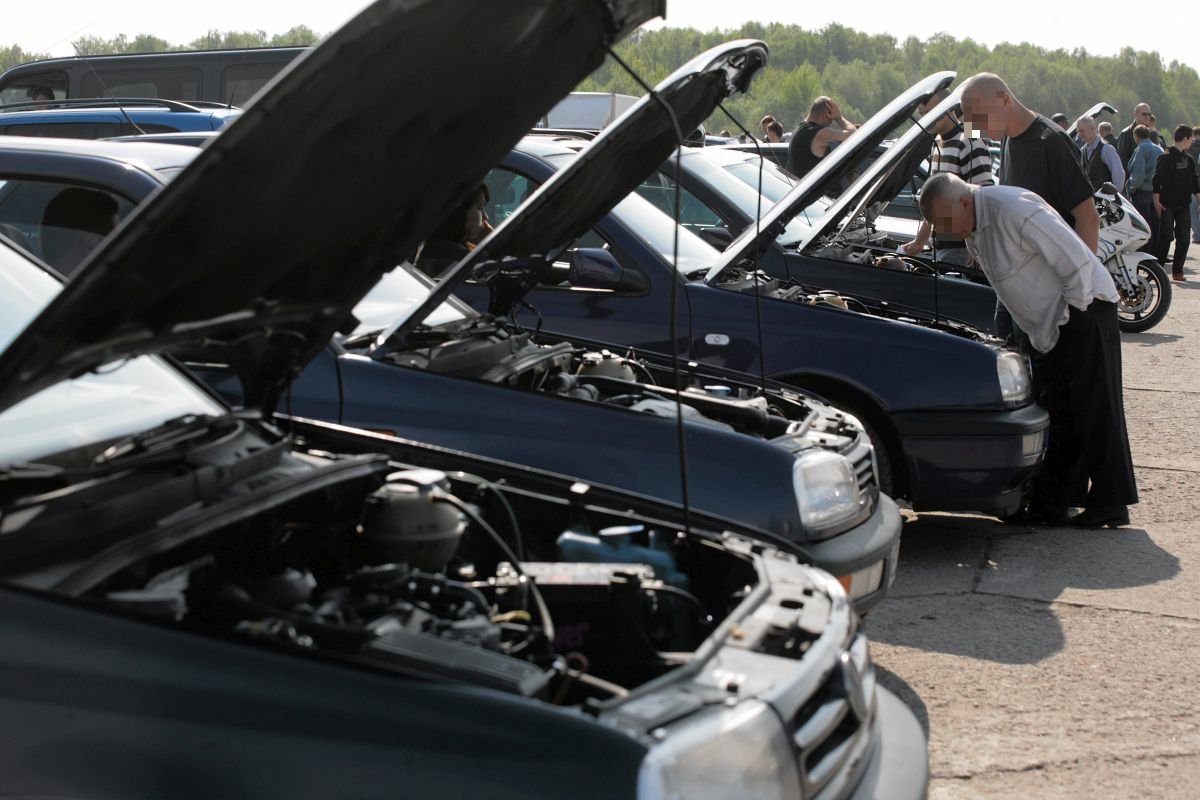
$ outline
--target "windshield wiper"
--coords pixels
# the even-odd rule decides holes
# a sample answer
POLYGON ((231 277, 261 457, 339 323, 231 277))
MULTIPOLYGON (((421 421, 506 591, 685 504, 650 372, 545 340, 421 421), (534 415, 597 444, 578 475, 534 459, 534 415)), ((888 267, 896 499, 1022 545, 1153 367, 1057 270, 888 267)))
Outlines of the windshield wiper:
POLYGON ((103 471, 114 466, 121 469, 138 467, 182 457, 201 440, 224 440, 234 437, 244 429, 243 421, 234 416, 226 415, 217 416, 188 414, 168 421, 157 427, 131 435, 114 443, 93 459, 93 470, 103 471))

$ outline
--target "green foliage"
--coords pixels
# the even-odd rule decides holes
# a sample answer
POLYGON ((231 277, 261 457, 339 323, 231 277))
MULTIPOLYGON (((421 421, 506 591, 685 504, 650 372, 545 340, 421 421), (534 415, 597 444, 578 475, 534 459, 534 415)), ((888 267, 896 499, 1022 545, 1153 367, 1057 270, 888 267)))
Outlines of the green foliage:
MULTIPOLYGON (((173 44, 162 38, 149 34, 140 34, 131 38, 124 34, 108 39, 96 36, 85 36, 71 42, 77 56, 88 56, 190 50, 288 46, 307 46, 315 43, 322 37, 306 25, 298 25, 280 34, 268 35, 264 30, 250 31, 225 31, 211 30, 205 35, 185 44, 173 44)), ((0 48, 0 72, 22 63, 49 58, 48 54, 25 51, 18 45, 0 48)))
MULTIPOLYGON (((814 97, 825 94, 836 98, 850 121, 861 122, 918 79, 940 70, 955 70, 962 79, 982 70, 998 73, 1026 105, 1048 115, 1061 111, 1071 117, 1104 100, 1121 110, 1118 118, 1111 120, 1119 129, 1129 122, 1135 103, 1146 101, 1154 109, 1161 131, 1178 124, 1200 122, 1200 81, 1194 68, 1175 62, 1165 66, 1157 53, 1126 48, 1114 56, 1095 56, 1080 48, 1072 51, 1006 43, 990 48, 973 41, 938 33, 923 41, 912 36, 899 43, 894 36, 866 34, 835 24, 813 32, 794 25, 748 23, 734 30, 701 32, 690 28, 667 28, 640 32, 617 47, 617 53, 651 85, 709 47, 738 38, 762 38, 770 48, 770 64, 756 79, 749 96, 733 99, 726 107, 756 134, 758 119, 772 113, 789 130, 805 117, 814 97)), ((611 58, 578 87, 581 91, 610 91, 639 95, 644 92, 611 58)), ((720 110, 705 124, 710 130, 737 129, 720 110)))
POLYGON ((8 47, 0 47, 0 73, 13 66, 35 60, 45 59, 49 57, 47 54, 28 51, 23 50, 19 45, 13 45, 8 47))

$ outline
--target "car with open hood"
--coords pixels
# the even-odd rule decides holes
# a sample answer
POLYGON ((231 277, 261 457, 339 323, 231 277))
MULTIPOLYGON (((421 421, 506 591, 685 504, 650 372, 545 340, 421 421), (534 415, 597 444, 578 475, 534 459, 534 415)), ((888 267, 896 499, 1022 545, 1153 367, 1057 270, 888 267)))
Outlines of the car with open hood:
POLYGON ((368 796, 470 794, 494 797, 826 797, 923 796, 928 775, 923 733, 912 714, 879 684, 847 598, 835 579, 799 561, 792 542, 766 543, 723 531, 706 515, 565 476, 277 413, 292 378, 328 341, 378 276, 403 258, 537 116, 600 63, 607 46, 662 9, 657 2, 575 0, 441 3, 379 1, 292 65, 239 123, 210 145, 150 202, 138 207, 69 283, 10 244, 0 242, 0 553, 0 766, 8 791, 29 796, 368 796), (464 74, 479 74, 479 62, 530 90, 503 100, 449 70, 444 80, 475 87, 459 110, 441 107, 446 88, 427 80, 365 122, 335 76, 370 69, 403 82, 428 61, 430 42, 464 74), (162 353, 207 346, 256 354, 259 379, 245 409, 234 412, 162 353), (211 232, 233 233, 257 208, 270 207, 288 232, 327 223, 347 236, 318 250, 267 229, 258 249, 211 232), (302 121, 315 138, 302 171, 273 169, 269 155, 302 121), (426 130, 437 107, 443 126, 420 147, 368 152, 373 136, 399 141, 426 130), (349 176, 373 204, 345 204, 337 190, 349 176), (492 114, 494 143, 473 142, 480 110, 492 114), (474 156, 447 170, 446 159, 475 143, 474 156), (232 195, 223 187, 252 176, 254 190, 232 195))
MULTIPOLYGON (((816 290, 832 290, 870 304, 882 301, 933 316, 958 320, 986 333, 994 333, 995 294, 988 285, 972 280, 979 270, 938 263, 936 251, 912 257, 897 252, 897 246, 916 237, 919 214, 915 199, 927 173, 925 163, 935 139, 930 127, 958 107, 957 93, 921 118, 915 117, 922 93, 911 90, 869 120, 863 129, 831 151, 844 151, 838 160, 823 159, 804 179, 835 198, 819 219, 801 228, 792 221, 813 216, 811 208, 788 203, 786 213, 772 213, 773 225, 792 225, 794 235, 779 238, 759 255, 760 269, 774 277, 799 281, 816 290), (912 220, 905 226, 880 222, 893 213, 912 220), (915 123, 901 133, 898 126, 910 120, 915 123), (879 135, 898 137, 879 143, 879 135)), ((728 207, 719 175, 709 169, 691 177, 686 186, 702 204, 730 219, 740 233, 753 217, 728 207)))
MULTIPOLYGON (((337 335, 290 386, 286 400, 292 413, 423 441, 560 472, 679 503, 687 495, 694 507, 725 518, 727 526, 753 535, 760 530, 802 542, 813 562, 843 580, 858 611, 865 612, 883 599, 895 573, 902 520, 894 502, 879 491, 871 442, 858 420, 811 395, 780 385, 765 385, 718 368, 690 364, 677 371, 670 357, 610 349, 603 341, 543 336, 508 321, 505 314, 480 314, 452 298, 421 304, 429 296, 429 280, 410 264, 402 264, 384 276, 354 309, 355 328, 337 335), (401 326, 412 329, 400 336, 390 333, 401 326), (676 398, 683 402, 682 417, 677 416, 676 398), (687 484, 676 474, 681 461, 687 484)), ((693 101, 709 110, 730 88, 726 74, 733 62, 747 77, 761 66, 765 52, 760 42, 746 41, 720 46, 690 62, 662 83, 660 90, 673 96, 700 79, 715 90, 693 101)), ((220 364, 211 346, 187 362, 231 403, 238 404, 257 373, 231 354, 220 364)), ((498 221, 504 213, 500 195, 491 210, 498 221)))
MULTIPOLYGON (((837 293, 822 294, 798 280, 774 278, 756 266, 779 232, 776 223, 793 208, 808 208, 821 194, 811 174, 721 254, 679 225, 662 227, 662 213, 627 196, 660 167, 677 145, 675 127, 688 128, 687 107, 676 104, 674 119, 646 98, 581 150, 541 140, 522 142, 520 159, 510 154, 505 180, 525 201, 485 240, 445 275, 476 274, 477 281, 455 291, 478 309, 501 302, 528 325, 539 324, 543 330, 667 354, 812 390, 855 415, 873 433, 881 482, 919 509, 1013 512, 1023 504, 1024 482, 1042 460, 1048 417, 1032 400, 1027 361, 991 337, 960 322, 880 301, 869 302, 837 293), (489 280, 490 264, 504 264, 510 273, 525 265, 525 291, 515 294, 489 280), (661 319, 675 309, 674 334, 664 337, 661 319)), ((884 125, 948 84, 954 75, 943 72, 920 83, 863 126, 857 136, 882 138, 884 125)), ((853 153, 838 147, 823 165, 841 174, 853 153)), ((493 195, 505 192, 494 172, 489 179, 493 195)))

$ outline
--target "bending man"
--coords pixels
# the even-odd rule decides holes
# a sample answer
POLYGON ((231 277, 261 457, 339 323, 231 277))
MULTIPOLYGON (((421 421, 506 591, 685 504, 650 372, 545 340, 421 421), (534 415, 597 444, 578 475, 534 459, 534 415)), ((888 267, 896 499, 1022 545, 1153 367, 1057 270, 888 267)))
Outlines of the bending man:
POLYGON ((970 252, 1031 344, 1035 396, 1052 417, 1042 479, 1036 484, 1027 521, 1091 528, 1129 524, 1128 505, 1138 501, 1123 407, 1121 358, 1115 285, 1107 270, 1054 209, 1037 194, 1014 186, 977 187, 944 172, 927 180, 920 198, 921 213, 937 231, 964 237, 970 252), (1082 512, 1067 519, 1068 507, 1084 507, 1082 512))

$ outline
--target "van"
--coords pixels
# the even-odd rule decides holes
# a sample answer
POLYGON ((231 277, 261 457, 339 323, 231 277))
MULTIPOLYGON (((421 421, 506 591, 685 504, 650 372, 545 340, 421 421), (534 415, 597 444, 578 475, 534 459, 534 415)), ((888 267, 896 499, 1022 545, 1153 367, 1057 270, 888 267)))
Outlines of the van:
POLYGON ((242 106, 280 70, 308 48, 304 47, 276 47, 229 50, 194 51, 57 58, 31 62, 12 67, 0 76, 0 104, 21 103, 31 101, 35 89, 44 87, 53 92, 54 99, 95 97, 158 98, 186 101, 208 101, 242 106))

